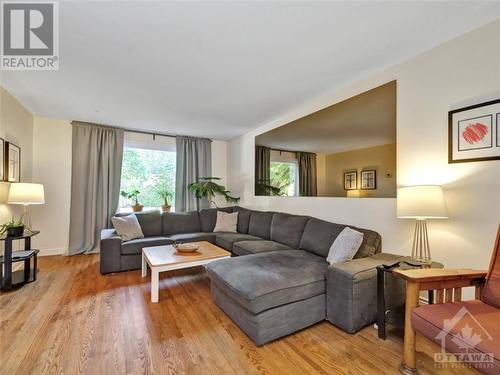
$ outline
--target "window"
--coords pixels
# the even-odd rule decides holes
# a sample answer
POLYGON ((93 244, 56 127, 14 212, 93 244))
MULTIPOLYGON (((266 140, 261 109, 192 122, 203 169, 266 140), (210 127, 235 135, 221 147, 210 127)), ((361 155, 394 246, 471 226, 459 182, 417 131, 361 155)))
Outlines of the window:
MULTIPOLYGON (((168 202, 170 206, 174 207, 176 159, 176 155, 175 151, 168 151, 156 149, 147 149, 143 147, 131 147, 126 145, 124 149, 122 170, 121 187, 120 191, 124 191, 129 193, 135 190, 139 191, 138 200, 140 204, 144 206, 144 210, 151 209, 159 209, 164 203, 161 193, 167 191, 172 195, 168 202)), ((120 212, 131 212, 131 206, 135 204, 134 199, 125 198, 120 194, 120 212)))
POLYGON ((280 189, 280 195, 285 196, 299 196, 298 185, 298 170, 296 161, 271 161, 270 166, 270 173, 271 185, 280 189))

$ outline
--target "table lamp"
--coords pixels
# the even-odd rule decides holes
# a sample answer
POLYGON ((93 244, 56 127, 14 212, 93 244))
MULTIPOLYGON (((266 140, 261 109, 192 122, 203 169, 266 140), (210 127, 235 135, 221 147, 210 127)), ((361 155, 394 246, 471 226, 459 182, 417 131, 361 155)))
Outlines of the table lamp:
POLYGON ((26 183, 12 183, 10 186, 7 202, 9 204, 18 204, 23 205, 24 213, 24 221, 27 229, 31 230, 31 219, 29 213, 29 205, 41 204, 45 204, 44 188, 42 184, 26 183))
POLYGON ((411 258, 415 262, 423 264, 427 264, 431 263, 431 256, 430 252, 426 221, 428 219, 444 219, 448 217, 443 192, 441 186, 433 185, 422 185, 418 186, 409 186, 398 189, 397 208, 397 214, 398 218, 405 218, 416 219, 411 258))

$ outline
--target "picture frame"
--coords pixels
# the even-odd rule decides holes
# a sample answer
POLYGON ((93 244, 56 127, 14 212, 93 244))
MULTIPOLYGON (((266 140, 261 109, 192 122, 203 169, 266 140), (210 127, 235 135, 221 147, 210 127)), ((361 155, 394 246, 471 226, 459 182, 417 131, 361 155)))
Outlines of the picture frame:
POLYGON ((344 190, 357 190, 357 171, 351 171, 349 172, 344 172, 344 190))
POLYGON ((21 182, 21 148, 18 146, 10 142, 5 142, 4 163, 4 180, 10 182, 21 182))
POLYGON ((4 168, 5 148, 5 141, 4 139, 0 137, 0 181, 4 181, 5 179, 4 168))
POLYGON ((454 110, 448 112, 448 163, 458 163, 484 161, 495 160, 500 160, 500 99, 486 102, 454 110))
POLYGON ((376 170, 364 170, 362 171, 361 172, 361 190, 373 190, 377 189, 377 175, 376 170))

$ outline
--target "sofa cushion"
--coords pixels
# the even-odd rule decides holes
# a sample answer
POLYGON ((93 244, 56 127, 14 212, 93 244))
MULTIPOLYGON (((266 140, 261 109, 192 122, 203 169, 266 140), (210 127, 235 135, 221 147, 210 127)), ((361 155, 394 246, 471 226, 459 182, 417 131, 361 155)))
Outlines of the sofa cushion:
POLYGON ((298 248, 309 251, 321 256, 326 257, 333 242, 338 235, 343 230, 345 226, 314 218, 310 218, 307 222, 298 248))
POLYGON ((325 293, 325 276, 328 265, 324 259, 306 251, 294 250, 282 250, 220 260, 207 264, 207 270, 212 282, 222 289, 233 299, 247 310, 255 314, 271 308, 323 294, 325 293))
POLYGON ((217 211, 222 211, 228 213, 233 213, 233 207, 223 207, 221 208, 216 208, 204 209, 200 210, 199 215, 201 231, 204 232, 213 232, 215 225, 216 225, 217 211))
POLYGON ((158 236, 149 237, 140 239, 136 239, 129 241, 123 242, 121 246, 121 254, 125 255, 142 254, 142 248, 155 246, 168 245, 173 243, 172 239, 166 237, 158 236))
POLYGON ((238 206, 234 207, 234 212, 238 212, 238 218, 237 231, 240 233, 248 234, 248 230, 250 218, 252 211, 242 207, 238 206))
POLYGON ((157 210, 153 211, 136 212, 135 215, 136 216, 142 231, 145 237, 158 236, 162 235, 161 229, 161 225, 162 221, 161 212, 157 210))
POLYGON ((233 243, 240 241, 255 240, 261 240, 261 238, 254 236, 246 234, 229 232, 215 232, 216 238, 215 244, 231 252, 233 248, 233 243))
POLYGON ((250 217, 249 223, 248 234, 252 235, 257 236, 263 239, 268 240, 270 239, 270 234, 271 224, 274 213, 270 212, 252 211, 250 217))
POLYGON ((246 255, 265 252, 280 250, 293 250, 288 246, 278 242, 266 240, 256 240, 252 241, 244 241, 234 242, 232 251, 234 255, 246 255))
POLYGON ((192 212, 175 213, 165 212, 162 216, 162 235, 168 235, 184 233, 190 233, 201 232, 199 215, 197 211, 190 211, 192 212))
POLYGON ((476 300, 454 303, 449 303, 430 305, 426 305, 413 309, 411 316, 412 324, 415 330, 427 337, 429 339, 441 345, 443 339, 448 352, 454 353, 465 353, 467 349, 469 353, 492 353, 494 358, 493 365, 497 367, 486 373, 494 373, 498 374, 500 370, 500 326, 498 322, 500 319, 500 310, 481 301, 476 300), (464 337, 462 329, 467 325, 472 329, 472 337, 476 334, 480 335, 481 340, 476 340, 472 346, 464 337), (444 323, 451 319, 448 331, 444 330, 444 323))
POLYGON ((184 243, 189 242, 206 241, 211 243, 215 243, 215 234, 211 232, 210 233, 202 232, 199 232, 195 233, 187 233, 172 235, 168 236, 168 238, 174 241, 176 241, 184 243))
POLYGON ((273 215, 270 233, 270 239, 287 245, 293 248, 297 249, 299 245, 308 217, 293 215, 282 213, 277 213, 273 215))
MULTIPOLYGON (((303 235, 300 242, 299 248, 305 250, 310 251, 321 256, 327 257, 329 250, 335 239, 347 225, 338 224, 329 222, 315 218, 310 218, 305 227, 303 235)), ((348 226, 353 229, 363 233, 363 242, 354 257, 356 259, 371 256, 381 251, 380 235, 376 232, 352 226, 348 226)))

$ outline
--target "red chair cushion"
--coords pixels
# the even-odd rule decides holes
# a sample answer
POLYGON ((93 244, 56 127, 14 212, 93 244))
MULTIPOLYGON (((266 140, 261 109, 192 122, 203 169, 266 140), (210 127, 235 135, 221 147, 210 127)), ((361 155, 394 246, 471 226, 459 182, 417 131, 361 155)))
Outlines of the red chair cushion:
POLYGON ((418 332, 439 345, 443 345, 448 353, 465 353, 468 346, 468 353, 485 353, 493 355, 493 361, 490 368, 484 368, 484 364, 470 363, 481 371, 490 374, 500 374, 500 309, 486 304, 478 300, 455 303, 450 303, 431 305, 423 305, 412 310, 411 318, 413 328, 418 332), (448 329, 444 332, 445 324, 448 329), (472 328, 470 332, 466 327, 472 328))

